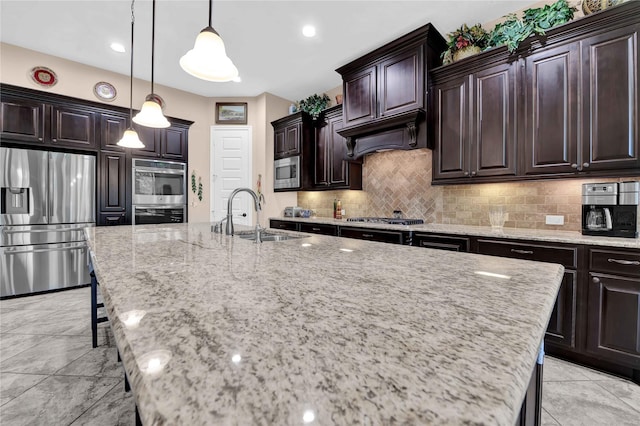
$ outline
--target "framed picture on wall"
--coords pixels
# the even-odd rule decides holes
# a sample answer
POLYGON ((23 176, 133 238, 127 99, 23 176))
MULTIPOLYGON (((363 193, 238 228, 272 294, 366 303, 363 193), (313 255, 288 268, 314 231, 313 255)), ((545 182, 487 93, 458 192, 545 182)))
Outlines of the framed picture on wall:
POLYGON ((216 124, 247 124, 247 103, 241 102, 216 102, 216 113, 215 120, 216 124))

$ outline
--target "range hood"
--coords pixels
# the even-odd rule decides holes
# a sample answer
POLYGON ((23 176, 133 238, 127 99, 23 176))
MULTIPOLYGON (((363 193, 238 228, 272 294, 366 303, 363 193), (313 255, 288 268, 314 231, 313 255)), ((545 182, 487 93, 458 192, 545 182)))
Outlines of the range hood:
POLYGON ((441 64, 440 56, 447 46, 445 40, 431 24, 427 24, 337 69, 343 80, 343 128, 337 132, 346 139, 347 151, 347 159, 355 159, 368 153, 382 150, 397 149, 405 150, 428 147, 427 127, 429 114, 427 89, 428 85, 428 72, 441 64))

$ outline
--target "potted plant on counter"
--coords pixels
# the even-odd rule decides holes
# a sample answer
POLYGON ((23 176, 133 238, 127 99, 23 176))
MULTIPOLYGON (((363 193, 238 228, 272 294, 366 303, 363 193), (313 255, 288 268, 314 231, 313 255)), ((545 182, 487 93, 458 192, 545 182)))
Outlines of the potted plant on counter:
POLYGON ((448 64, 462 59, 475 54, 479 53, 487 47, 488 33, 482 27, 480 23, 470 27, 465 24, 463 26, 448 35, 449 40, 447 44, 448 48, 442 55, 444 64, 448 64))

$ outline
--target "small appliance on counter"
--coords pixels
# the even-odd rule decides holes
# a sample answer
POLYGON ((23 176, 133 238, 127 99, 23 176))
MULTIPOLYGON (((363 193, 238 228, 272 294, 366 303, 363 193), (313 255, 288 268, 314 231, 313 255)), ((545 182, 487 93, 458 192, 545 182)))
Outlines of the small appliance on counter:
POLYGON ((640 182, 614 182, 610 183, 600 183, 582 184, 582 235, 588 235, 633 238, 638 238, 638 228, 640 197, 640 182))
POLYGON ((301 207, 296 206, 294 207, 285 207, 284 212, 284 217, 298 217, 309 218, 311 215, 311 210, 305 209, 301 207))

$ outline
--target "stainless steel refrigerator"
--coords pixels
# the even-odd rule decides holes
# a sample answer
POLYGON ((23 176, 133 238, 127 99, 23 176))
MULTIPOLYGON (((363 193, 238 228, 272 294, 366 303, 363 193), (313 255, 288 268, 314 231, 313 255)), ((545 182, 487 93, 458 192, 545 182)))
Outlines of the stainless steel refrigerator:
POLYGON ((88 268, 88 248, 85 242, 83 228, 95 225, 95 197, 96 173, 95 156, 45 151, 0 147, 0 196, 1 200, 0 221, 0 297, 29 294, 91 283, 88 268))

